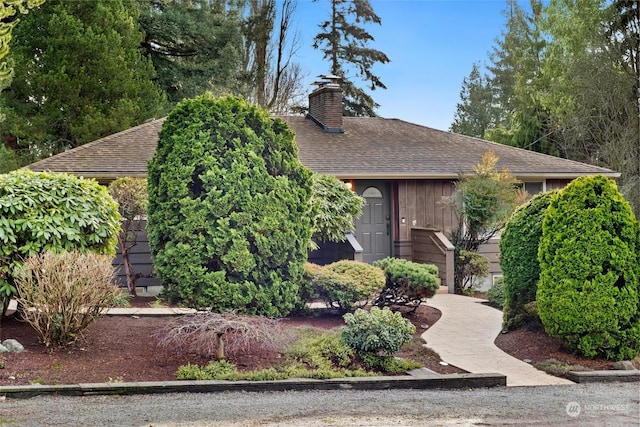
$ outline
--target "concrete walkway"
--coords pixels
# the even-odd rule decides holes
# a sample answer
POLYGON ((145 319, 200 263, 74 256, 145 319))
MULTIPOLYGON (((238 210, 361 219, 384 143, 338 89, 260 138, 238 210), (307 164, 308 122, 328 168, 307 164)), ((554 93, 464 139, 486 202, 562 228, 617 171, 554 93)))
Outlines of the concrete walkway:
POLYGON ((472 373, 499 373, 507 376, 507 386, 525 386, 570 384, 574 382, 547 374, 501 351, 493 342, 501 331, 502 319, 502 312, 483 304, 481 299, 443 293, 438 293, 426 303, 442 312, 442 317, 422 335, 428 347, 438 353, 443 361, 472 373))

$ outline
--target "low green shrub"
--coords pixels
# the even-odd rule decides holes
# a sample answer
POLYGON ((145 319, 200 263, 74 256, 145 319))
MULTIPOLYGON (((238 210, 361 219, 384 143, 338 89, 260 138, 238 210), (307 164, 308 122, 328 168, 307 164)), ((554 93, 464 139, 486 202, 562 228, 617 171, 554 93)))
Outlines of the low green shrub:
POLYGON ((358 354, 372 353, 377 354, 392 355, 400 350, 403 345, 411 341, 416 329, 414 325, 398 312, 392 312, 387 306, 382 309, 373 306, 369 312, 358 308, 354 313, 348 313, 343 316, 346 326, 342 332, 343 338, 352 349, 358 354))
POLYGON ((423 300, 432 297, 439 287, 438 273, 438 269, 435 265, 427 264, 421 264, 398 258, 387 257, 387 258, 380 260, 374 262, 374 266, 381 268, 384 272, 386 281, 384 287, 374 302, 379 307, 399 305, 414 306, 414 309, 421 304, 423 300))
POLYGON ((499 309, 503 309, 505 303, 504 292, 504 283, 502 278, 496 280, 492 287, 487 291, 487 298, 490 305, 499 309))
POLYGON ((285 354, 289 360, 301 363, 312 369, 348 368, 352 364, 354 356, 353 349, 343 340, 339 331, 330 331, 321 333, 307 333, 302 335, 298 341, 285 351, 285 354))
POLYGON ((23 264, 15 278, 18 285, 17 299, 22 318, 34 328, 45 346, 62 346, 76 341, 90 324, 100 316, 105 308, 111 307, 121 299, 122 291, 114 284, 115 272, 109 256, 92 253, 66 252, 57 253, 46 252, 40 255, 28 258, 23 264))
POLYGON ((313 275, 311 280, 314 295, 323 300, 328 307, 337 308, 344 312, 366 305, 371 297, 385 285, 385 276, 381 269, 361 262, 342 260, 323 267, 313 275))

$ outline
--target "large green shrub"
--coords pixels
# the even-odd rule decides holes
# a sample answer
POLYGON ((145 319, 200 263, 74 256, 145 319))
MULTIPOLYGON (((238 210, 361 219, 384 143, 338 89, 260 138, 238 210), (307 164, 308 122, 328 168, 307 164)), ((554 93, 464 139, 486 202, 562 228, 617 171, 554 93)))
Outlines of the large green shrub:
POLYGON ((501 235, 500 242, 500 265, 503 273, 505 305, 503 315, 503 329, 508 330, 515 329, 527 323, 538 320, 535 316, 531 317, 531 311, 525 310, 525 305, 536 300, 536 294, 540 271, 538 256, 539 243, 542 233, 542 221, 552 198, 558 191, 537 193, 529 202, 520 207, 513 213, 501 235))
POLYGON ((438 268, 434 265, 417 263, 399 258, 388 257, 374 262, 374 266, 381 268, 385 274, 386 281, 385 286, 374 302, 378 307, 400 305, 411 306, 415 309, 421 304, 423 300, 432 297, 439 287, 438 274, 438 268))
POLYGON ((16 291, 14 277, 15 272, 24 259, 46 251, 78 250, 114 255, 120 223, 117 205, 108 193, 106 189, 93 180, 85 180, 68 174, 46 173, 37 173, 27 170, 18 170, 0 176, 0 297, 6 306, 9 299, 16 291))
POLYGON ((539 315, 548 334, 562 339, 569 348, 574 349, 589 357, 599 355, 614 359, 633 359, 640 350, 640 246, 640 225, 634 217, 629 204, 618 191, 615 182, 601 175, 577 178, 553 198, 544 218, 539 254, 541 272, 537 293, 537 303, 539 315))
POLYGON ((323 267, 313 275, 311 279, 313 294, 324 301, 328 307, 338 308, 342 311, 348 311, 356 307, 361 307, 367 304, 370 298, 385 286, 385 275, 380 268, 364 263, 347 260, 341 260, 323 267))
POLYGON ((269 118, 268 113, 239 98, 229 97, 218 99, 207 95, 180 103, 166 120, 160 134, 157 151, 149 165, 148 183, 149 199, 147 227, 156 270, 168 298, 197 308, 209 307, 215 312, 233 311, 272 316, 286 315, 295 307, 311 232, 310 196, 312 189, 311 173, 298 160, 292 132, 282 120, 269 118))

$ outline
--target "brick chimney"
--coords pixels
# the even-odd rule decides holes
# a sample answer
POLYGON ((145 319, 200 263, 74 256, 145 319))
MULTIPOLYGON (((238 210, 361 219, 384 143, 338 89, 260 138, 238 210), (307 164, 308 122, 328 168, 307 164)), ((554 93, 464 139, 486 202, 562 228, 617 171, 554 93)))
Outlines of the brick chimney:
POLYGON ((341 77, 330 75, 321 75, 322 81, 314 83, 319 87, 309 95, 309 114, 306 116, 312 120, 326 132, 333 133, 343 133, 342 104, 342 90, 339 83, 341 77))

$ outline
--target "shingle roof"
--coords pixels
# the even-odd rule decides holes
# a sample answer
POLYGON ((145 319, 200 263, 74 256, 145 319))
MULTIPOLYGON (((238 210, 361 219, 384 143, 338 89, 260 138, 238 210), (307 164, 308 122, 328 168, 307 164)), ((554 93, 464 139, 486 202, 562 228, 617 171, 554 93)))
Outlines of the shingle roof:
MULTIPOLYGON (((500 160, 498 166, 506 166, 516 176, 522 179, 531 178, 549 178, 570 179, 581 175, 602 174, 609 176, 618 176, 617 172, 607 169, 430 128, 396 119, 374 118, 344 118, 344 134, 323 132, 314 122, 301 116, 281 116, 295 132, 301 162, 314 171, 334 175, 340 178, 415 179, 444 179, 455 178, 461 173, 469 173, 486 151, 493 150, 500 160)), ((123 176, 146 176, 147 162, 154 154, 160 129, 164 119, 151 121, 29 165, 30 169, 73 173, 84 177, 108 180, 123 176)))
POLYGON ((615 172, 608 169, 559 158, 466 136, 438 130, 396 119, 374 118, 356 118, 344 117, 343 122, 345 132, 341 134, 324 132, 310 120, 300 117, 283 117, 295 131, 300 161, 315 171, 345 178, 422 178, 456 178, 461 172, 468 173, 481 159, 483 154, 492 149, 499 158, 498 167, 506 166, 517 177, 571 178, 583 175, 599 174, 618 176, 615 172))
POLYGON ((83 177, 109 180, 124 176, 145 177, 147 172, 147 162, 154 155, 160 130, 165 118, 155 120, 151 120, 140 125, 105 137, 73 149, 39 161, 26 167, 32 170, 43 171, 67 172, 83 177))

